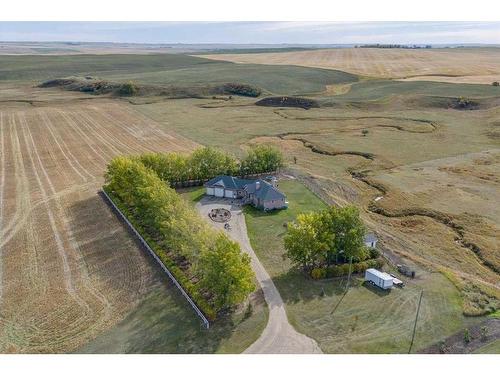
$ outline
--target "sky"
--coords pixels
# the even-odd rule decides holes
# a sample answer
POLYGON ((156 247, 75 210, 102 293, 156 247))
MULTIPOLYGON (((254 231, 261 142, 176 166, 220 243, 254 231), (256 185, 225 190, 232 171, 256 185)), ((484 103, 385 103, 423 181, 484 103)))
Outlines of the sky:
POLYGON ((0 22, 0 41, 38 41, 105 42, 138 43, 184 43, 188 44, 207 43, 252 44, 350 44, 375 43, 426 44, 442 44, 471 43, 500 44, 500 22, 0 22))

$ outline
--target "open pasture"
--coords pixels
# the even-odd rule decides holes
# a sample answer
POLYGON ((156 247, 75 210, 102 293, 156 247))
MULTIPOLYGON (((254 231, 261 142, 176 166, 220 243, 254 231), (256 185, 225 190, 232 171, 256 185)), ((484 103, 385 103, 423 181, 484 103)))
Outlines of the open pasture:
POLYGON ((491 48, 420 49, 415 50, 403 49, 350 48, 266 53, 201 55, 205 58, 250 64, 291 65, 339 70, 363 76, 385 78, 411 78, 417 80, 427 80, 468 83, 490 83, 500 79, 500 49, 491 48))
MULTIPOLYGON (((455 223, 463 227, 463 239, 478 246, 484 256, 498 266, 497 230, 500 218, 491 202, 495 200, 497 183, 494 177, 498 174, 498 162, 490 157, 481 166, 453 167, 454 160, 481 158, 481 153, 498 148, 497 125, 498 107, 494 106, 472 111, 465 111, 439 106, 430 107, 424 104, 429 101, 436 103, 432 97, 414 95, 409 87, 396 98, 374 100, 362 98, 361 82, 360 88, 333 99, 340 105, 307 110, 288 108, 270 108, 254 106, 251 99, 166 101, 135 106, 139 111, 179 133, 198 142, 227 149, 236 154, 253 143, 270 143, 282 148, 289 167, 314 178, 314 183, 337 203, 354 203, 364 208, 363 216, 369 227, 377 232, 386 248, 429 266, 440 265, 470 282, 480 282, 490 289, 497 290, 499 278, 473 251, 457 241, 459 234, 452 228, 424 214, 431 208, 451 217, 455 223), (373 181, 383 186, 384 192, 359 179, 353 177, 351 172, 364 172, 368 182, 373 181), (391 217, 370 211, 373 204, 390 212, 391 217), (433 172, 423 175, 419 163, 434 165, 433 172), (163 121, 170 116, 178 121, 163 121), (419 187, 425 191, 416 191, 412 186, 419 187)), ((488 86, 468 85, 462 88, 458 85, 417 82, 406 83, 394 82, 394 86, 405 85, 431 86, 436 93, 447 94, 446 90, 455 90, 473 98, 479 94, 493 100, 488 86)), ((373 92, 383 97, 384 93, 374 87, 373 92)))

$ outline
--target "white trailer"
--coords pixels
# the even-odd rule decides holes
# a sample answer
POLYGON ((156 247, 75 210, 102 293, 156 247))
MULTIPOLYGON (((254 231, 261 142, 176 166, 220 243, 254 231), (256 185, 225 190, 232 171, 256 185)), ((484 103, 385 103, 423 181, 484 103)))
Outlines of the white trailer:
POLYGON ((366 270, 365 275, 365 281, 367 281, 383 289, 391 289, 393 285, 393 282, 394 278, 388 274, 384 272, 379 271, 373 268, 371 268, 366 270))

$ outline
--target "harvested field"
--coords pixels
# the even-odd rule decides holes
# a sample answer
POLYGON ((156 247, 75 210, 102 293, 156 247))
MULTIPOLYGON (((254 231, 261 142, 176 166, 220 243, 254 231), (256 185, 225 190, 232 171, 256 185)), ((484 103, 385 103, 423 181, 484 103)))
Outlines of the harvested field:
POLYGON ((318 68, 334 69, 364 76, 388 78, 409 78, 413 80, 429 80, 446 82, 475 83, 485 83, 489 84, 500 79, 500 49, 488 48, 414 50, 400 49, 344 48, 340 49, 332 49, 271 53, 227 54, 202 55, 203 57, 215 60, 222 60, 240 63, 251 63, 275 65, 293 65, 318 68))
POLYGON ((123 318, 137 303, 140 296, 146 294, 157 281, 157 275, 144 254, 124 230, 97 193, 103 182, 102 176, 107 162, 115 155, 152 151, 188 151, 197 145, 181 137, 165 133, 157 124, 119 103, 102 101, 98 103, 34 108, 13 105, 0 107, 0 145, 1 149, 0 210, 0 352, 64 352, 73 350, 123 318))

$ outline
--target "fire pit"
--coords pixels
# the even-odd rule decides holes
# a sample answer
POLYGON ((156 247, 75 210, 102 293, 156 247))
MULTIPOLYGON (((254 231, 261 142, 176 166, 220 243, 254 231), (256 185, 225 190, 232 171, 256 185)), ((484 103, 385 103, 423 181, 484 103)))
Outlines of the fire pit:
POLYGON ((229 221, 231 218, 231 213, 229 210, 222 208, 215 208, 210 211, 208 215, 210 219, 216 222, 224 223, 229 221))

